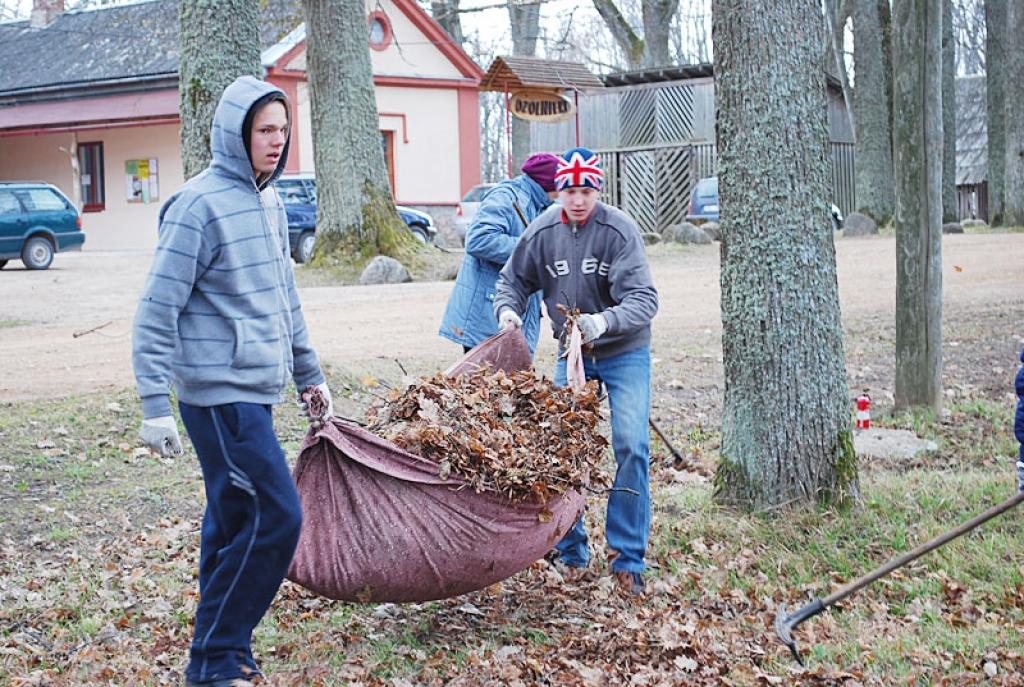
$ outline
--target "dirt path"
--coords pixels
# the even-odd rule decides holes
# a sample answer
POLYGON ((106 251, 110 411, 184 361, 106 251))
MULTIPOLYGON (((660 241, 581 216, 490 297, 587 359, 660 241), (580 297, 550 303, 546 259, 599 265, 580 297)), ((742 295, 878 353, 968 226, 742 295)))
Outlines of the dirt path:
MULTIPOLYGON (((12 265, 0 272, 3 308, 0 323, 0 401, 71 395, 133 385, 130 361, 130 328, 136 301, 151 260, 147 253, 87 253, 59 255, 50 271, 29 272, 12 265), (105 324, 103 328, 76 338, 74 334, 105 324)), ((411 372, 422 373, 446 366, 457 356, 458 348, 435 333, 452 284, 431 282, 374 287, 324 287, 303 289, 301 295, 314 342, 323 359, 338 373, 358 376, 368 371, 396 374, 395 357, 411 372)), ((715 376, 720 346, 718 245, 682 248, 657 246, 651 250, 652 269, 661 297, 661 310, 655 324, 655 378, 677 375, 715 376), (704 360, 708 365, 684 365, 690 372, 679 372, 679 362, 704 360)), ((946 236, 943 245, 943 271, 946 326, 995 306, 1008 314, 1008 335, 1024 336, 1020 328, 1024 302, 1024 233, 946 236)), ((837 241, 840 292, 845 326, 891 328, 895 297, 895 241, 891 236, 837 241)), ((550 361, 554 343, 544 336, 539 354, 550 361)))

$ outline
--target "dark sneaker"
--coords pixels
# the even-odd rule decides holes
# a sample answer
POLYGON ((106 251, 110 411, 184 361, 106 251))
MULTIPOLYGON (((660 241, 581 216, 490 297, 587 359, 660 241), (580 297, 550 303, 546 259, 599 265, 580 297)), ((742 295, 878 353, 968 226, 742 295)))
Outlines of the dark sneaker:
POLYGON ((587 567, 583 566, 578 566, 569 564, 560 559, 549 561, 549 565, 560 574, 565 582, 577 582, 587 575, 587 567))
POLYGON ((613 576, 620 590, 630 596, 637 597, 644 595, 645 591, 645 584, 642 574, 638 572, 620 571, 614 571, 613 576))

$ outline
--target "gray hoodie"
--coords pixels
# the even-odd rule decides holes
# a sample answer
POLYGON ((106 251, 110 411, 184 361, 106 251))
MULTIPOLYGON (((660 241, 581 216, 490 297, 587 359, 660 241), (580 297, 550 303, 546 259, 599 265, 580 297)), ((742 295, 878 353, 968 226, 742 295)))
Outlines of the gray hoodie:
POLYGON ((658 296, 651 277, 643 242, 635 222, 619 209, 598 202, 590 217, 583 225, 569 225, 560 206, 555 204, 532 222, 501 271, 497 284, 494 311, 497 318, 502 308, 509 307, 521 316, 531 292, 542 291, 555 338, 561 338, 565 318, 557 311, 557 304, 579 309, 583 313, 602 313, 608 324, 607 332, 594 343, 593 357, 605 358, 649 344, 651 336, 650 324, 658 308, 658 296))
POLYGON ((160 209, 158 248, 135 316, 133 336, 133 365, 145 418, 171 414, 169 387, 173 379, 179 401, 203 407, 236 402, 277 403, 290 376, 300 388, 325 381, 316 354, 310 346, 291 267, 285 211, 272 185, 286 164, 287 143, 274 174, 258 188, 241 133, 247 112, 260 97, 280 90, 251 76, 236 80, 225 91, 214 116, 211 141, 213 159, 210 167, 186 182, 160 209))

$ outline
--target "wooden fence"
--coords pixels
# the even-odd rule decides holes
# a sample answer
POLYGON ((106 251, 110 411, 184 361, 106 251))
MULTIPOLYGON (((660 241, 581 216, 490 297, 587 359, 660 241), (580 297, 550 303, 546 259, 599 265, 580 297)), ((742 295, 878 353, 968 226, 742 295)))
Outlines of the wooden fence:
MULTIPOLYGON (((603 162, 606 180, 603 200, 622 209, 632 215, 643 231, 657 231, 685 220, 693 187, 699 179, 715 175, 717 168, 716 146, 711 143, 655 143, 652 144, 597 150, 603 162)), ((847 143, 831 143, 832 202, 839 206, 844 215, 852 211, 854 203, 854 145, 847 143)))

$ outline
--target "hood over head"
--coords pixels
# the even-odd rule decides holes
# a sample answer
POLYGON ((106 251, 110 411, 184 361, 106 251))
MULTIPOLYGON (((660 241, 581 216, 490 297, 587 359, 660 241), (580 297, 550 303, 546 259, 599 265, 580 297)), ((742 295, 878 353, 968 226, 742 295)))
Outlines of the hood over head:
MULTIPOLYGON (((273 85, 251 76, 241 76, 227 87, 221 97, 215 112, 211 133, 212 167, 221 173, 246 182, 257 183, 246 142, 249 138, 244 132, 248 113, 257 102, 269 95, 279 96, 285 102, 290 121, 291 113, 285 93, 273 85)), ((269 177, 260 180, 257 186, 261 189, 278 178, 284 170, 290 145, 290 128, 289 137, 285 144, 276 169, 269 177)))

